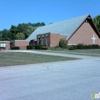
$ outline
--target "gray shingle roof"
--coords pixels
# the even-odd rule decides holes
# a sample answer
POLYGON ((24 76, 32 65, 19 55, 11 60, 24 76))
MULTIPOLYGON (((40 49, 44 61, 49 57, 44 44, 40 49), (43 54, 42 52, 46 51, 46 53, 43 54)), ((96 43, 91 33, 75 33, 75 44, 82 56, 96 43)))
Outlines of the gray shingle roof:
POLYGON ((59 22, 51 24, 37 28, 26 40, 29 41, 33 39, 36 39, 36 36, 39 34, 49 33, 47 32, 58 34, 58 33, 62 35, 66 35, 67 36, 67 40, 74 32, 84 21, 89 15, 85 15, 83 16, 82 16, 68 20, 66 20, 59 22))

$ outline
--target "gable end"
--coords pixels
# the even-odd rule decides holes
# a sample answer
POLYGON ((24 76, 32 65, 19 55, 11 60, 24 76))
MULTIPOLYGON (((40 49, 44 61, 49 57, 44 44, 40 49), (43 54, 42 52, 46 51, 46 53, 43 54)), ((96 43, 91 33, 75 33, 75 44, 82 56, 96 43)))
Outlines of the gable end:
POLYGON ((83 24, 85 22, 89 22, 91 26, 98 36, 100 39, 100 34, 98 30, 92 20, 91 16, 89 14, 86 18, 86 19, 83 20, 83 21, 79 26, 72 34, 67 40, 68 41, 76 32, 83 24))

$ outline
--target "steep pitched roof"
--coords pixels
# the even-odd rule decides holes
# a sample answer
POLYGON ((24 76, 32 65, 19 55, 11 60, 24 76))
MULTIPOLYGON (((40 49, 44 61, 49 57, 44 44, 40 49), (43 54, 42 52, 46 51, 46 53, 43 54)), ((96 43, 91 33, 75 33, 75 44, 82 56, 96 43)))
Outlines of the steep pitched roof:
POLYGON ((67 36, 67 40, 78 28, 86 19, 89 15, 85 15, 83 16, 82 16, 68 20, 63 21, 51 24, 37 28, 26 40, 29 41, 33 39, 36 39, 36 35, 40 34, 49 33, 47 32, 58 34, 58 33, 62 35, 66 35, 67 36))

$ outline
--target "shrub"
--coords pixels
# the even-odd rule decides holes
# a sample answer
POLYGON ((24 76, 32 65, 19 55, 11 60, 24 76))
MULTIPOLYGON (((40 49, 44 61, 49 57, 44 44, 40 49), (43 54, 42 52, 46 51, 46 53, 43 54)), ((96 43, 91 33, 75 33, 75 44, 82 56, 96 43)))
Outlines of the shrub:
POLYGON ((50 50, 60 50, 64 49, 58 46, 53 47, 47 48, 50 50))
POLYGON ((85 46, 85 45, 81 43, 79 44, 77 44, 77 49, 86 49, 84 48, 85 46))
POLYGON ((72 45, 68 46, 67 45, 68 50, 75 50, 76 48, 76 46, 72 45))
POLYGON ((46 45, 37 44, 36 46, 35 44, 35 49, 39 49, 38 50, 42 49, 43 45, 44 46, 46 45))
POLYGON ((100 47, 99 45, 95 44, 88 45, 82 44, 78 44, 77 47, 77 49, 99 49, 100 47))
POLYGON ((87 49, 99 49, 100 47, 99 45, 95 45, 93 44, 91 45, 87 45, 87 49))
POLYGON ((26 47, 27 49, 28 50, 36 48, 32 45, 29 45, 26 47))
POLYGON ((88 45, 84 45, 83 48, 84 49, 88 49, 88 45))
POLYGON ((19 50, 21 48, 17 46, 13 46, 15 47, 11 47, 11 50, 19 50))
POLYGON ((77 50, 77 45, 72 45, 75 51, 76 48, 77 50))
POLYGON ((92 49, 92 45, 87 45, 87 49, 92 49))
POLYGON ((67 48, 67 44, 66 39, 60 39, 59 43, 59 47, 63 48, 67 48))
POLYGON ((49 48, 46 46, 42 46, 41 50, 42 49, 43 50, 47 50, 49 48))
POLYGON ((0 51, 2 49, 5 49, 5 47, 0 47, 0 51))
POLYGON ((91 46, 93 47, 91 48, 95 49, 99 49, 99 45, 96 44, 91 46))

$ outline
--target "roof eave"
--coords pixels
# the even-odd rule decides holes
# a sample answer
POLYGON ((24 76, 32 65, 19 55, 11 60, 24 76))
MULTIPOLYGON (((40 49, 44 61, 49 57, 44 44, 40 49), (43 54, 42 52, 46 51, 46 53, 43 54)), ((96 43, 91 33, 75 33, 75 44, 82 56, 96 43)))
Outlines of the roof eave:
POLYGON ((75 33, 82 25, 88 17, 90 17, 89 13, 79 26, 75 29, 71 35, 67 40, 68 41, 75 33))
MULTIPOLYGON (((100 33, 94 23, 92 19, 91 18, 91 22, 93 26, 92 26, 97 34, 100 39, 100 33)), ((90 17, 91 17, 91 16, 90 15, 90 17)))
POLYGON ((100 39, 100 34, 93 21, 90 15, 87 15, 87 16, 83 21, 76 29, 72 34, 67 40, 68 41, 75 33, 82 25, 88 17, 89 17, 91 21, 93 26, 92 26, 100 39))

